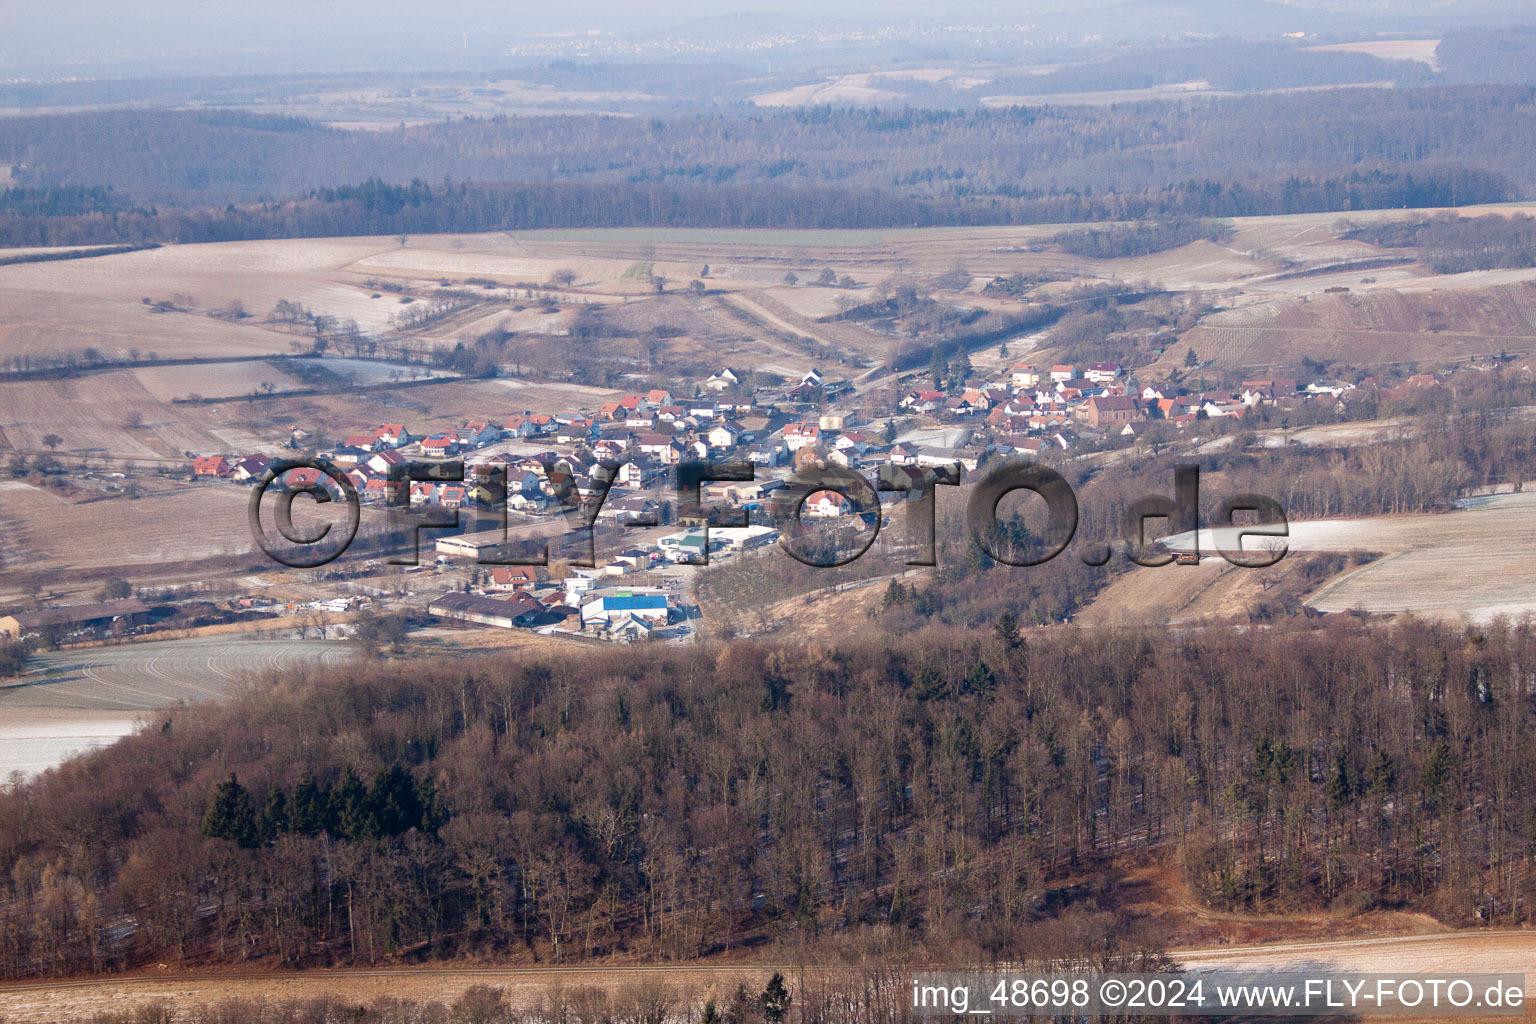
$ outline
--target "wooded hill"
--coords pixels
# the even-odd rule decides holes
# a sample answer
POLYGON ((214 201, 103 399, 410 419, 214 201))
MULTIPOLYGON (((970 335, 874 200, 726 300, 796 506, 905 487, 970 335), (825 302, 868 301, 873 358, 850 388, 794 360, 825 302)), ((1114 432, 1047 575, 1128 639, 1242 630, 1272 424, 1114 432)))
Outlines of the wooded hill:
POLYGON ((368 962, 484 951, 547 962, 621 952, 686 959, 761 941, 829 944, 850 951, 898 943, 960 958, 1032 949, 1083 914, 1132 935, 1109 882, 1126 860, 1147 852, 1181 870, 1199 899, 1228 910, 1418 908, 1457 924, 1530 921, 1536 845, 1536 631, 1530 625, 1464 629, 1409 620, 1377 627, 1343 616, 1232 632, 1061 631, 1023 636, 1005 619, 989 630, 924 632, 868 644, 637 649, 297 670, 257 697, 166 713, 140 734, 0 795, 0 965, 7 977, 193 961, 368 962))
POLYGON ((1462 87, 1342 90, 1166 103, 986 110, 758 110, 646 118, 582 116, 471 119, 373 132, 347 132, 296 118, 227 111, 119 111, 0 119, 0 163, 13 165, 14 187, 0 194, 0 244, 49 245, 622 225, 844 228, 1221 217, 1397 207, 1449 206, 1514 199, 1536 185, 1527 155, 1536 145, 1536 92, 1527 87, 1462 87))

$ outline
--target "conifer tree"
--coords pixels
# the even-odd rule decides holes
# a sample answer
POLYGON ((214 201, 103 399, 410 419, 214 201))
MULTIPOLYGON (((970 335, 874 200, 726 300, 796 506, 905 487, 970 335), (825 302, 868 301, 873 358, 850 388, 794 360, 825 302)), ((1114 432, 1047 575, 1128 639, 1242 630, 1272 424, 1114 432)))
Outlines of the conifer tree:
POLYGON ((256 819, 248 793, 239 783, 235 775, 231 774, 225 782, 219 784, 203 818, 201 828, 203 835, 208 837, 229 840, 246 849, 257 847, 259 838, 256 819))

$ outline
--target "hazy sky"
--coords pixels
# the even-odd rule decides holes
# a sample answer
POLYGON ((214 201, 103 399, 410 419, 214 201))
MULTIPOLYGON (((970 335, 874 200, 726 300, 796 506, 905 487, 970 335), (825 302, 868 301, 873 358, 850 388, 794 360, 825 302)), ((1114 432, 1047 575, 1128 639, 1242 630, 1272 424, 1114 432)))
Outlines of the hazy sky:
POLYGON ((1278 26, 1391 28, 1405 16, 1449 20, 1493 12, 1529 11, 1528 0, 961 0, 731 0, 711 7, 692 0, 431 0, 243 0, 239 3, 177 0, 0 0, 0 79, 39 67, 66 68, 78 61, 85 70, 118 62, 217 72, 220 55, 236 56, 228 70, 248 70, 251 63, 280 56, 296 66, 325 66, 398 57, 402 62, 463 50, 466 37, 488 54, 512 38, 541 33, 598 29, 621 32, 650 29, 662 32, 703 16, 728 22, 731 8, 810 19, 836 19, 870 24, 911 20, 1039 22, 1068 35, 1208 31, 1224 34, 1275 33, 1278 26))
MULTIPOLYGON (((693 0, 563 0, 559 3, 501 2, 494 0, 451 0, 429 3, 413 0, 260 0, 238 4, 211 4, 194 0, 155 0, 144 4, 97 0, 60 0, 56 2, 4 1, 11 10, 4 19, 22 30, 52 37, 117 33, 136 37, 161 33, 180 35, 212 31, 281 36, 320 29, 351 31, 369 35, 423 30, 457 32, 487 24, 508 33, 601 27, 632 30, 728 12, 730 7, 701 5, 693 0)), ((943 17, 948 13, 1000 7, 994 3, 951 2, 938 4, 921 0, 842 0, 834 5, 812 0, 746 0, 739 8, 795 16, 864 18, 943 17)), ((1005 5, 1006 9, 1021 11, 1061 6, 1026 0, 1005 5)))

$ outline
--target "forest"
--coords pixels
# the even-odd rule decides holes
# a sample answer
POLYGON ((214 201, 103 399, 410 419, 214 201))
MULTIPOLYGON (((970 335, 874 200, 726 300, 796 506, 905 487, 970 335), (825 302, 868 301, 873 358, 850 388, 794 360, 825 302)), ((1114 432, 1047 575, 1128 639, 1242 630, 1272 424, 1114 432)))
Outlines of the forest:
POLYGON ((873 956, 894 946, 974 961, 1045 947, 1072 929, 1154 949, 1115 897, 1117 872, 1147 856, 1171 866, 1206 905, 1241 910, 1414 908, 1453 923, 1530 921, 1536 832, 1535 632, 1529 623, 1467 628, 1411 620, 1378 626, 1349 615, 1243 631, 1022 630, 1005 614, 985 630, 930 629, 878 641, 762 647, 752 644, 545 656, 514 653, 450 662, 360 660, 342 669, 302 669, 237 702, 167 711, 136 736, 0 793, 0 970, 9 977, 197 962, 366 963, 490 952, 526 961, 568 961, 623 952, 681 960, 763 943, 873 956))
POLYGON ((110 111, 0 119, 0 164, 11 165, 13 182, 0 196, 0 244, 53 245, 617 225, 832 227, 1186 219, 1400 207, 1448 206, 1513 199, 1536 183, 1525 155, 1536 145, 1536 90, 1515 86, 1429 86, 1398 89, 1352 89, 1106 106, 956 110, 811 108, 775 111, 746 108, 664 117, 613 118, 594 115, 471 118, 376 131, 344 131, 304 119, 236 111, 110 111))
POLYGON ((1384 247, 1418 247, 1420 261, 1436 273, 1449 274, 1477 270, 1536 267, 1536 219, 1529 215, 1465 217, 1445 212, 1429 218, 1383 221, 1364 226, 1349 225, 1343 237, 1365 241, 1384 247))

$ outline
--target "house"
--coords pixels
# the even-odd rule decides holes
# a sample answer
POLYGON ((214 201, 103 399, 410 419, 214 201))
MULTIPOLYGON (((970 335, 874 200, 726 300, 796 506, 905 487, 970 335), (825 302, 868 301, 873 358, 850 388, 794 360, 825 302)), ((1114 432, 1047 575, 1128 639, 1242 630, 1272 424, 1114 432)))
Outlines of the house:
POLYGON ((404 465, 408 460, 396 450, 387 450, 375 454, 365 461, 362 467, 374 473, 387 476, 391 468, 398 465, 404 465))
POLYGON ((235 462, 229 473, 231 479, 241 482, 247 482, 258 479, 264 475, 272 461, 268 456, 258 454, 244 457, 235 462))
POLYGON ((371 450, 344 445, 323 453, 323 457, 339 467, 346 467, 357 466, 369 456, 371 450))
POLYGON ((658 502, 640 495, 627 495, 620 498, 610 498, 597 513, 597 520, 611 520, 622 525, 639 524, 653 524, 659 521, 660 506, 658 502))
POLYGON ((1026 388, 1032 388, 1041 383, 1042 377, 1040 371, 1032 364, 1020 364, 1012 368, 1010 375, 1010 381, 1015 387, 1026 388))
POLYGON ((785 425, 782 435, 786 446, 790 453, 794 453, 801 448, 818 443, 820 438, 821 430, 818 424, 809 422, 795 422, 785 425))
POLYGON ((612 465, 616 465, 624 460, 629 443, 629 438, 622 439, 608 439, 597 442, 592 448, 593 457, 597 462, 612 465))
POLYGON ((1058 364, 1052 366, 1050 370, 1050 380, 1053 382, 1061 382, 1073 379, 1076 375, 1076 371, 1074 366, 1069 364, 1058 364))
POLYGON ((673 404, 673 397, 669 391, 662 389, 653 389, 647 393, 644 399, 644 404, 654 409, 673 404))
POLYGON ((581 605, 581 619, 583 627, 594 624, 608 625, 626 616, 631 616, 653 624, 665 625, 669 617, 667 597, 663 594, 621 594, 614 596, 599 597, 581 605))
POLYGON ((940 408, 946 397, 943 391, 928 389, 908 392, 898 404, 902 407, 918 413, 930 413, 940 408))
POLYGON ((619 466, 614 479, 616 484, 628 488, 642 488, 655 474, 646 459, 642 457, 627 460, 619 466))
POLYGON ((717 392, 729 390, 740 385, 744 378, 743 374, 729 367, 725 367, 720 371, 712 375, 703 382, 703 389, 717 392))
POLYGON ((679 461, 680 455, 674 435, 655 433, 637 435, 634 446, 637 452, 662 464, 670 465, 679 461))
POLYGON ((411 442, 412 438, 404 425, 398 424, 388 424, 377 427, 374 433, 375 439, 379 446, 390 448, 399 448, 411 442))
POLYGON ((821 490, 808 495, 801 508, 801 515, 812 517, 835 517, 854 510, 852 504, 846 496, 834 490, 821 490))
POLYGON ((488 579, 485 585, 487 590, 498 591, 515 591, 522 590, 535 586, 539 580, 533 568, 520 566, 497 566, 491 568, 488 579))
POLYGON ((1109 362, 1091 363, 1083 375, 1087 380, 1100 384, 1110 383, 1123 375, 1122 367, 1117 363, 1109 362))
POLYGON ((988 412, 996 404, 987 391, 979 389, 968 389, 961 395, 961 401, 972 410, 979 413, 988 412))
POLYGON ((228 475, 232 469, 229 461, 219 454, 210 456, 201 456, 194 458, 192 466, 193 473, 198 476, 221 477, 228 475))
POLYGON ((1036 455, 1042 450, 1044 443, 1041 438, 1018 435, 1011 435, 1001 439, 994 448, 1002 454, 1036 455))
POLYGON ((771 467, 782 465, 787 460, 788 449, 785 444, 768 441, 754 443, 748 446, 745 451, 746 460, 754 464, 771 467))
POLYGON ((845 449, 836 449, 826 454, 826 464, 847 469, 857 469, 862 463, 862 457, 858 451, 851 448, 845 449))
POLYGON ((343 443, 345 447, 356 449, 367 452, 371 452, 379 449, 381 442, 377 437, 364 434, 358 434, 347 437, 343 443))
POLYGON ((594 425, 593 421, 589 419, 578 418, 570 421, 560 427, 555 434, 557 442, 567 444, 583 443, 591 439, 593 435, 594 425))
POLYGON ((449 431, 426 438, 419 443, 423 454, 431 456, 449 457, 461 454, 465 447, 465 443, 456 432, 449 431))
POLYGON ((363 484, 357 488, 363 500, 389 502, 394 494, 398 493, 403 485, 403 481, 390 482, 385 476, 367 475, 363 484))
POLYGON ((715 425, 706 433, 706 438, 710 446, 719 449, 727 449, 735 447, 741 437, 740 425, 729 421, 725 421, 715 425))
POLYGON ((1126 396, 1096 396, 1087 400, 1083 407, 1082 418, 1088 425, 1096 429, 1117 428, 1142 417, 1134 400, 1126 396))
POLYGON ((1225 400, 1220 401, 1209 400, 1201 408, 1208 418, 1222 418, 1226 417, 1243 418, 1251 408, 1239 401, 1225 400))
POLYGON ((535 435, 538 431, 533 422, 531 412, 508 417, 502 424, 502 430, 505 436, 518 439, 524 438, 535 435))

